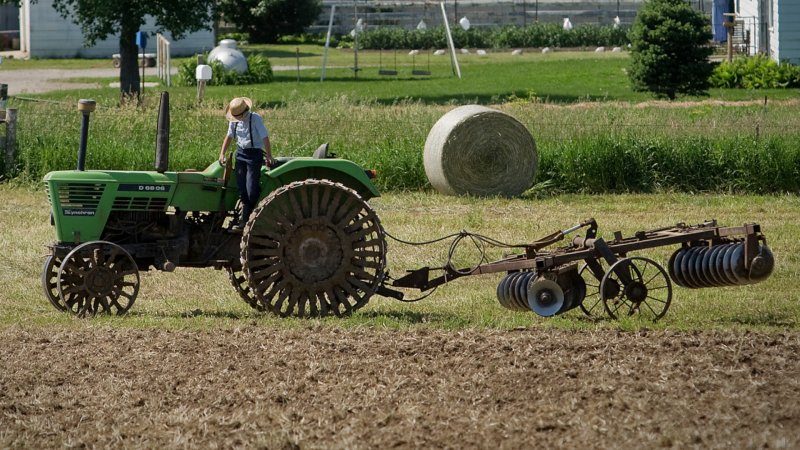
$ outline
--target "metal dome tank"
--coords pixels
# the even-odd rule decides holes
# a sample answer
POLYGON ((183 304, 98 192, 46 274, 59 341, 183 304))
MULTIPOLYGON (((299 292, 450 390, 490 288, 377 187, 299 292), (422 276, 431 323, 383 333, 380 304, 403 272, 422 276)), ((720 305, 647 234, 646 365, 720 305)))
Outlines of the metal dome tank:
POLYGON ((237 42, 232 39, 224 39, 219 42, 219 45, 210 51, 208 57, 208 62, 219 61, 226 69, 236 71, 240 73, 246 73, 248 70, 248 66, 246 58, 241 51, 237 50, 237 42))

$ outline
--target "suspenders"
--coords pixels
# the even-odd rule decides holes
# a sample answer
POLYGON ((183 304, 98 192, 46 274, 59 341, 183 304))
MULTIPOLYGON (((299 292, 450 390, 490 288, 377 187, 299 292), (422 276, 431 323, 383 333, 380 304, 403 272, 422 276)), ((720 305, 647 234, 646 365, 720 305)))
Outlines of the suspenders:
MULTIPOLYGON (((251 111, 249 118, 249 132, 250 142, 251 146, 247 148, 256 148, 255 145, 253 138, 252 129, 252 113, 251 111)), ((235 127, 234 134, 236 137, 238 130, 238 125, 242 122, 238 121, 240 122, 236 122, 235 127)))

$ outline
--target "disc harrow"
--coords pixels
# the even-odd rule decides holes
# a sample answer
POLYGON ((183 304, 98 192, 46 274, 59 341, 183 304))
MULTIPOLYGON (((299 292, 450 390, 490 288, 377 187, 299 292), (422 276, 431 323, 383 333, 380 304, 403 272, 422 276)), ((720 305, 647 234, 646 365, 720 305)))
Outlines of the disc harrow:
MULTIPOLYGON (((387 283, 393 287, 418 289, 424 292, 465 276, 507 272, 496 289, 497 299, 502 306, 515 311, 529 310, 546 317, 558 315, 579 307, 588 317, 597 318, 606 315, 613 319, 630 316, 636 316, 655 321, 665 315, 672 301, 673 285, 689 288, 699 288, 746 285, 763 281, 773 272, 775 261, 758 224, 752 223, 737 227, 720 227, 714 219, 694 226, 681 223, 674 226, 638 232, 626 238, 618 230, 609 242, 597 236, 598 225, 594 219, 588 219, 570 228, 554 233, 529 244, 505 247, 521 247, 524 252, 507 256, 500 260, 483 263, 473 267, 456 269, 449 260, 442 268, 421 267, 387 283), (666 269, 649 257, 629 256, 631 252, 672 245, 680 246, 671 256, 666 269), (586 229, 585 235, 573 237, 568 245, 553 249, 547 249, 580 229, 586 229)), ((403 300, 402 292, 385 287, 381 293, 403 300)), ((462 232, 461 238, 470 233, 462 232)))

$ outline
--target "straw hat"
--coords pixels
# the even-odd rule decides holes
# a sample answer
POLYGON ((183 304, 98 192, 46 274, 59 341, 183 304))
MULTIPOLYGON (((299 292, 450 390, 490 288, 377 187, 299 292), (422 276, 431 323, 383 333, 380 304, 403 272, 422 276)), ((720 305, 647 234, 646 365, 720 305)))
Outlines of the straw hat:
POLYGON ((246 112, 252 110, 253 103, 251 99, 244 97, 237 97, 232 100, 227 106, 225 110, 225 114, 227 119, 231 122, 237 122, 241 119, 236 117, 241 116, 246 112))

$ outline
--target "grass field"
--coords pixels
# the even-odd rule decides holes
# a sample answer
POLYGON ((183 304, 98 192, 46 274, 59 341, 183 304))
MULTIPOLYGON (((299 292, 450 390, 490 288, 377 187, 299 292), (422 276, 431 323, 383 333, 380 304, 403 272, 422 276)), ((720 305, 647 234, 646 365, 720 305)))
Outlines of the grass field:
MULTIPOLYGON (((244 90, 255 100, 268 106, 279 106, 289 102, 307 99, 316 100, 339 96, 391 105, 406 99, 434 104, 499 103, 511 99, 534 99, 550 103, 571 103, 583 101, 613 101, 638 102, 652 99, 648 93, 632 92, 625 70, 628 64, 628 53, 620 53, 567 50, 544 54, 537 49, 529 49, 520 56, 512 56, 509 51, 493 51, 482 57, 474 53, 458 56, 463 78, 457 79, 448 56, 408 55, 407 51, 390 52, 358 51, 358 80, 353 76, 354 55, 351 49, 329 49, 325 82, 320 82, 323 47, 312 45, 291 46, 281 45, 244 47, 245 53, 265 54, 273 66, 285 69, 275 72, 275 82, 265 85, 208 88, 206 95, 211 102, 224 102, 244 90), (379 68, 398 70, 398 76, 379 76, 379 68), (411 76, 412 69, 429 70, 432 76, 411 76), (301 71, 293 70, 299 64, 301 71)), ((731 101, 798 98, 798 90, 774 89, 752 91, 733 89, 711 89, 711 99, 731 101)), ((119 94, 113 89, 103 89, 93 95, 103 105, 116 105, 119 94)), ((45 98, 71 101, 75 92, 47 94, 45 98)), ((194 96, 194 89, 180 89, 170 88, 171 92, 194 96)), ((103 66, 105 60, 89 60, 87 67, 103 66)), ((46 61, 34 61, 32 68, 48 66, 46 61)), ((193 58, 177 58, 172 61, 175 66, 193 58)), ((48 60, 50 66, 59 66, 62 60, 48 60)), ((25 61, 15 61, 15 68, 23 68, 25 61)), ((66 66, 72 68, 75 63, 65 59, 66 66)), ((148 69, 149 74, 154 74, 156 69, 148 69)))
MULTIPOLYGON (((592 329, 602 328, 741 329, 795 330, 800 324, 800 305, 798 301, 800 266, 800 247, 793 238, 800 230, 795 220, 800 214, 800 201, 794 196, 751 197, 671 194, 652 195, 563 196, 541 200, 462 199, 426 193, 389 194, 372 202, 387 232, 401 239, 420 242, 466 229, 509 243, 524 243, 568 227, 587 217, 596 217, 605 236, 619 229, 627 236, 638 230, 673 225, 678 222, 697 223, 715 217, 722 225, 735 226, 748 222, 760 222, 777 259, 774 275, 764 283, 744 287, 692 290, 675 287, 673 305, 664 320, 657 323, 589 321, 577 310, 556 319, 542 319, 530 313, 517 313, 503 309, 494 297, 500 274, 459 280, 438 290, 433 296, 418 303, 406 304, 378 297, 351 318, 345 320, 327 319, 321 322, 324 326, 409 328, 428 327, 453 330, 469 328, 511 329, 522 326, 592 329)), ((213 329, 235 327, 252 320, 265 325, 283 327, 308 326, 306 321, 276 319, 255 313, 237 297, 223 272, 206 269, 179 269, 174 273, 144 272, 139 297, 129 318, 98 318, 84 323, 54 310, 40 292, 39 279, 46 244, 53 240, 44 193, 27 188, 7 186, 0 188, 5 202, 2 208, 2 242, 6 263, 0 271, 0 283, 5 286, 0 299, 0 324, 7 327, 17 323, 66 326, 112 325, 127 328, 151 327, 213 329)), ((445 264, 449 242, 427 247, 410 247, 390 240, 389 261, 391 274, 399 276, 407 269, 445 264)), ((477 264, 477 253, 466 244, 456 255, 461 267, 477 264)), ((664 264, 674 248, 664 248, 642 253, 664 264)), ((490 249, 489 258, 499 259, 505 249, 490 249)))

